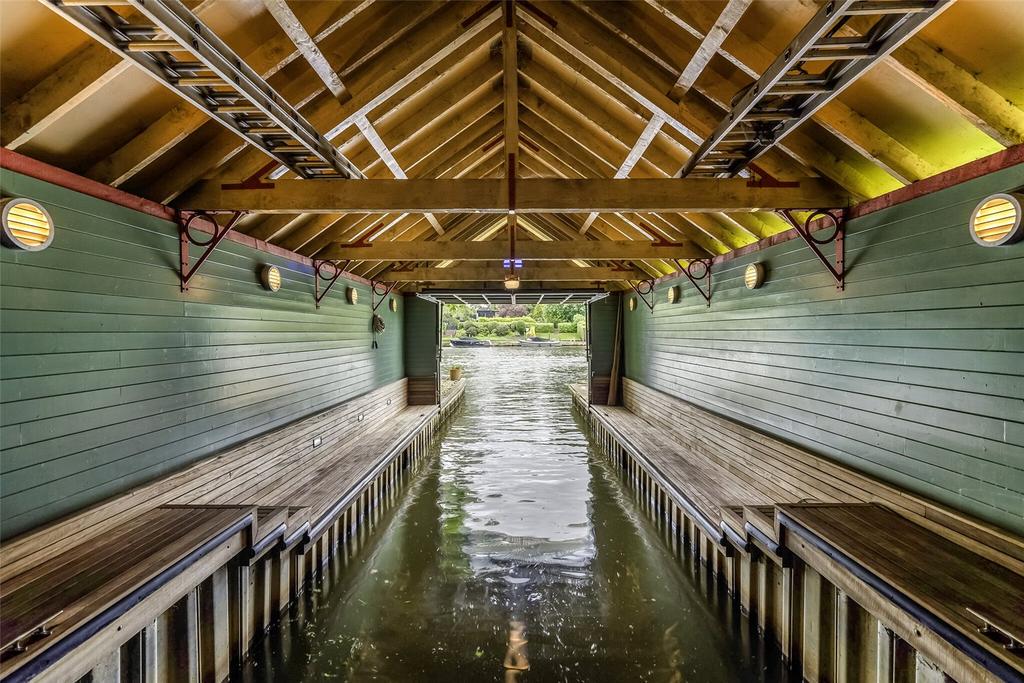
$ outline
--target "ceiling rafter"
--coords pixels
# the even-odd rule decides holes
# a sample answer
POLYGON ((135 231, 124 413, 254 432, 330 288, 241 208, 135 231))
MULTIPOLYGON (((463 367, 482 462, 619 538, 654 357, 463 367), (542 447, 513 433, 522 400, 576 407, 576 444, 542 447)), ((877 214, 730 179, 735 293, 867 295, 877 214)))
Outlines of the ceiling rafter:
MULTIPOLYGON (((420 180, 485 181, 520 200, 515 219, 519 245, 665 241, 686 244, 695 258, 727 253, 787 229, 773 212, 710 210, 730 207, 611 202, 591 180, 625 181, 624 190, 632 192, 632 180, 665 178, 681 166, 721 120, 735 96, 759 77, 778 55, 777 37, 822 3, 791 0, 785 21, 776 5, 735 0, 699 4, 672 0, 532 2, 378 2, 319 3, 261 0, 256 11, 228 30, 222 0, 201 0, 194 5, 270 84, 368 178, 371 194, 384 182, 405 178, 415 196, 420 180), (531 184, 561 179, 588 188, 592 211, 575 216, 559 213, 565 206, 531 202, 531 184), (238 36, 270 35, 263 43, 238 36), (779 15, 778 27, 764 23, 779 15)), ((236 228, 251 237, 322 258, 357 240, 409 249, 437 242, 488 244, 507 253, 510 219, 500 191, 481 206, 460 206, 463 189, 440 211, 487 210, 493 214, 422 214, 416 200, 376 194, 377 207, 342 198, 333 206, 302 203, 316 193, 314 186, 295 191, 296 173, 285 172, 259 209, 279 212, 248 215, 236 228), (290 207, 273 197, 281 190, 297 199, 290 207)), ((874 196, 949 167, 921 135, 897 135, 910 120, 881 114, 857 90, 831 101, 757 164, 770 176, 786 180, 821 174, 834 185, 815 179, 819 203, 874 196)), ((77 154, 72 163, 90 176, 157 199, 187 202, 216 185, 259 177, 268 157, 213 126, 204 113, 186 104, 152 107, 136 124, 77 154)), ((977 63, 979 57, 931 29, 924 38, 912 38, 883 61, 891 67, 869 87, 905 80, 915 85, 913 106, 931 107, 929 97, 948 108, 937 115, 961 118, 1001 144, 1024 141, 1024 111, 995 91, 1015 92, 1003 71, 977 63)), ((97 97, 126 72, 101 45, 85 43, 34 84, 27 82, 3 110, 3 137, 26 135, 14 143, 31 155, 73 124, 69 113, 96 109, 97 97), (34 101, 30 114, 7 116, 34 101)), ((678 267, 661 252, 624 260, 634 276, 658 276, 678 267)), ((432 259, 398 260, 415 268, 476 269, 456 258, 432 259)), ((382 257, 353 264, 353 272, 376 278, 397 263, 382 257)), ((602 258, 579 258, 560 264, 566 270, 610 267, 602 258)), ((864 32, 863 20, 854 18, 835 35, 850 39, 864 32)), ((977 11, 960 3, 954 11, 968 17, 977 11)), ((970 144, 980 147, 990 142, 978 133, 970 144)))

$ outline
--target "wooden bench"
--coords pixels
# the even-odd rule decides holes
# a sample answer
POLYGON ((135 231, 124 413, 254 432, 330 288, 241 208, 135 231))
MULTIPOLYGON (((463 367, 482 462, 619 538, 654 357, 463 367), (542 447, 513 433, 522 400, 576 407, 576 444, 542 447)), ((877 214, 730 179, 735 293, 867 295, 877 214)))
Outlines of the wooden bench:
POLYGON ((749 534, 748 523, 761 531, 770 531, 775 523, 766 523, 764 507, 785 503, 882 503, 912 521, 1018 573, 1024 574, 1024 539, 808 451, 625 378, 623 382, 624 407, 591 406, 597 416, 637 446, 653 465, 661 469, 717 527, 724 522, 730 535, 742 537, 749 534), (737 515, 735 508, 743 508, 743 515, 737 515))
MULTIPOLYGON (((326 473, 335 473, 334 484, 371 467, 390 445, 399 443, 437 410, 434 406, 406 407, 406 382, 402 380, 255 438, 188 467, 4 543, 0 557, 0 581, 4 581, 58 553, 107 532, 156 507, 172 505, 249 505, 263 507, 299 507, 288 519, 291 526, 307 523, 312 513, 330 503, 310 496, 303 488, 326 473), (291 497, 297 491, 302 494, 302 502, 296 503, 291 497)), ((332 491, 320 491, 328 499, 332 491)))
MULTIPOLYGON (((965 671, 965 680, 990 672, 1007 681, 1024 679, 1024 583, 1020 575, 999 564, 982 559, 960 545, 920 527, 887 508, 876 504, 854 505, 785 505, 778 508, 779 525, 788 538, 785 544, 861 604, 871 605, 880 595, 886 596, 917 622, 946 642, 927 645, 911 642, 917 648, 953 647, 970 656, 984 671, 965 671)), ((901 630, 921 638, 928 638, 916 624, 901 630)))
POLYGON ((254 520, 253 509, 237 508, 158 508, 147 511, 111 533, 52 556, 0 585, 0 649, 0 676, 6 678, 14 672, 26 680, 79 645, 100 634, 131 609, 147 609, 143 603, 158 595, 159 590, 187 570, 201 577, 215 570, 225 561, 222 545, 229 547, 228 554, 237 553, 250 536, 254 520), (205 558, 206 567, 197 566, 205 558))

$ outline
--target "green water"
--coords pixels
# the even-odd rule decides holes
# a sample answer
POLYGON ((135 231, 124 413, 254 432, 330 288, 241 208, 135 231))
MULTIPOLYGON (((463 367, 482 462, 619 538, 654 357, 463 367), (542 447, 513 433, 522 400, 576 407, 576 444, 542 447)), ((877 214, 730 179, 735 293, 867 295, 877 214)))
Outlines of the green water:
POLYGON ((585 380, 585 359, 582 347, 532 348, 446 349, 445 364, 462 364, 467 382, 465 404, 435 449, 353 556, 337 562, 256 652, 241 678, 248 681, 772 681, 785 680, 780 665, 700 568, 673 555, 656 524, 644 516, 603 455, 587 441, 565 385, 585 380))

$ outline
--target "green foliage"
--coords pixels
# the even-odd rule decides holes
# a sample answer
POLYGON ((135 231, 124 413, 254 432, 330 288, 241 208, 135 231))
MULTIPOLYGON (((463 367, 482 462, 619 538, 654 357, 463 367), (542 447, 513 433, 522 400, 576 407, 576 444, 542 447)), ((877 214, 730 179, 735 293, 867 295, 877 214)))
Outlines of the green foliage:
POLYGON ((495 325, 493 329, 493 334, 496 336, 507 336, 510 334, 511 330, 510 326, 505 323, 500 323, 495 325))
POLYGON ((539 304, 534 306, 531 316, 537 320, 547 322, 571 322, 578 315, 585 315, 585 304, 539 304))
POLYGON ((502 304, 497 306, 497 316, 501 318, 522 318, 528 316, 530 311, 528 307, 520 304, 502 304))
POLYGON ((521 320, 518 320, 511 324, 515 332, 519 335, 525 335, 529 329, 529 325, 525 321, 521 320))
POLYGON ((475 319, 477 316, 475 309, 470 306, 462 304, 450 304, 444 306, 442 322, 443 329, 448 329, 457 328, 459 323, 475 319))
POLYGON ((474 323, 467 323, 464 327, 465 336, 470 337, 476 337, 480 332, 478 326, 474 323))

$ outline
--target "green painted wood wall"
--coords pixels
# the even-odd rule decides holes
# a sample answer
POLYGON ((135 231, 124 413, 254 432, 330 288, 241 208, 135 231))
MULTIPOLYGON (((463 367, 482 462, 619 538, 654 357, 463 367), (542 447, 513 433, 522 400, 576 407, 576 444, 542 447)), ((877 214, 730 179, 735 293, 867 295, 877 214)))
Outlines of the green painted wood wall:
POLYGON ((404 352, 406 372, 409 377, 427 377, 438 373, 438 353, 440 314, 440 305, 429 300, 412 295, 403 296, 406 322, 405 332, 406 340, 404 352))
POLYGON ((615 292, 604 298, 588 304, 588 319, 587 323, 588 335, 588 367, 590 383, 590 401, 599 404, 607 404, 609 379, 613 364, 615 329, 618 321, 619 309, 623 301, 621 293, 615 292))
POLYGON ((0 518, 0 534, 6 538, 168 472, 251 437, 403 377, 403 312, 378 308, 388 327, 373 351, 369 287, 340 281, 319 310, 314 307, 312 277, 309 268, 226 240, 195 277, 189 294, 179 292, 177 228, 171 223, 7 171, 0 171, 2 194, 36 198, 48 207, 57 226, 53 246, 38 254, 0 248, 0 518), (257 272, 266 262, 279 266, 285 284, 273 294, 260 286, 257 272), (345 302, 344 284, 352 284, 360 291, 357 306, 345 302))
POLYGON ((626 372, 629 377, 1017 532, 1024 532, 1024 243, 996 249, 976 246, 969 235, 966 221, 979 200, 988 194, 1024 186, 1024 166, 1016 166, 850 222, 847 243, 848 285, 842 293, 802 241, 794 240, 715 267, 712 305, 710 310, 685 278, 658 286, 653 314, 643 305, 626 314, 626 372), (757 260, 768 270, 764 286, 754 292, 743 287, 743 269, 757 260), (679 284, 683 301, 669 305, 665 292, 671 284, 679 284))

